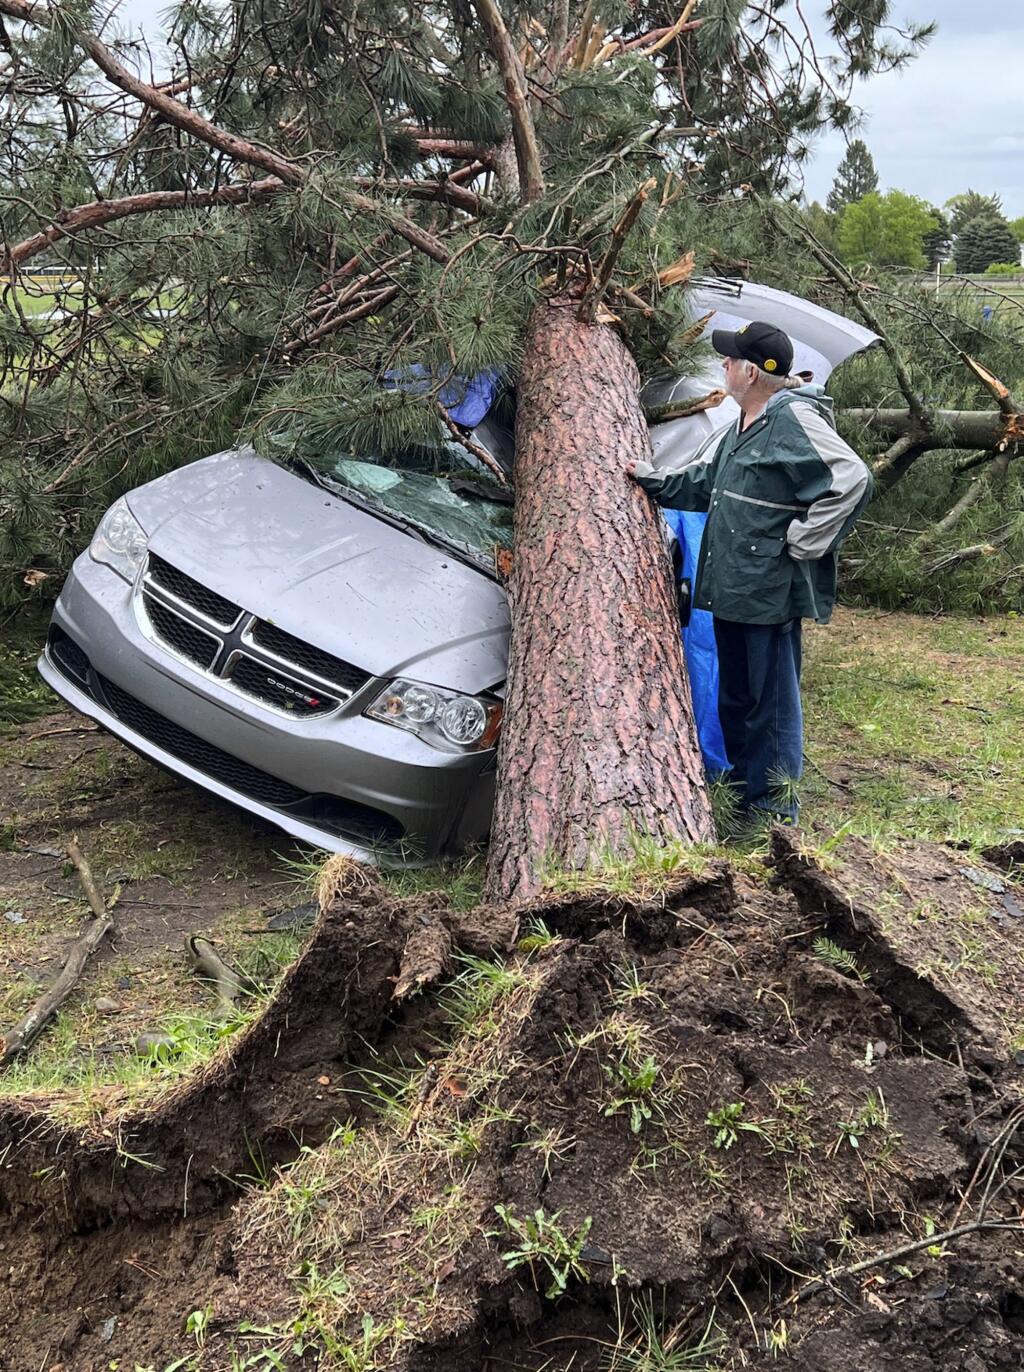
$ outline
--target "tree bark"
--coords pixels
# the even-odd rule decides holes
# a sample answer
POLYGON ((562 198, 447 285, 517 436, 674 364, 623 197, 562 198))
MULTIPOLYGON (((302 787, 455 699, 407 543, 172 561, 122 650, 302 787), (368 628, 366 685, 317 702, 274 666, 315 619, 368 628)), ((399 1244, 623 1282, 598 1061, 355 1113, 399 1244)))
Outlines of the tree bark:
POLYGON ((612 328, 578 321, 578 297, 538 305, 529 327, 518 391, 514 562, 509 587, 512 629, 507 699, 488 866, 488 895, 497 900, 528 898, 540 889, 544 864, 572 870, 587 869, 596 853, 628 856, 637 833, 689 842, 714 841, 714 826, 692 714, 674 593, 658 515, 650 501, 625 475, 627 462, 649 456, 649 437, 640 402, 638 368, 612 328))

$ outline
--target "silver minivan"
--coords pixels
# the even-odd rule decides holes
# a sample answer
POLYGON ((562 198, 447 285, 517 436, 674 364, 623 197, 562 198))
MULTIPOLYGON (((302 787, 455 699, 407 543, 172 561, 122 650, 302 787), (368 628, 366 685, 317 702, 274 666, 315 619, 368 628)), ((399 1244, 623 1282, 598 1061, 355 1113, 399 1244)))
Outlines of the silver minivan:
MULTIPOLYGON (((490 825, 510 623, 505 593, 495 573, 495 549, 511 545, 511 505, 480 463, 480 480, 465 475, 478 460, 453 440, 450 448, 380 462, 344 455, 310 465, 292 457, 271 461, 244 447, 196 461, 131 491, 107 510, 89 546, 75 561, 55 608, 39 671, 60 696, 141 754, 311 844, 380 862, 435 862, 485 838, 490 825)), ((690 293, 697 316, 709 314, 708 328, 767 318, 794 338, 797 368, 824 382, 833 366, 876 340, 860 326, 798 298, 750 283, 707 281, 690 293)), ((731 422, 737 411, 729 400, 716 409, 652 428, 656 464, 682 466, 712 429, 731 422)), ((697 377, 653 383, 644 399, 654 404, 706 392, 722 381, 716 363, 697 377)), ((471 430, 474 441, 511 471, 511 437, 487 416, 471 430)))

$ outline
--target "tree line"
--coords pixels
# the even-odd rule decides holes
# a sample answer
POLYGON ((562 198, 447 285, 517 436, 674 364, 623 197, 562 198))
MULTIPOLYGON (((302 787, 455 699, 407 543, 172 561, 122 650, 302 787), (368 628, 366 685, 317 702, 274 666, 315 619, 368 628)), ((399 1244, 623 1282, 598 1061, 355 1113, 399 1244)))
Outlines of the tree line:
POLYGON ((807 210, 808 221, 818 237, 850 266, 928 270, 945 267, 962 274, 1004 275, 1019 272, 1024 234, 1024 217, 1007 219, 998 194, 986 195, 971 189, 951 197, 941 208, 900 189, 880 190, 878 174, 870 150, 861 138, 850 141, 824 205, 813 202, 807 210))

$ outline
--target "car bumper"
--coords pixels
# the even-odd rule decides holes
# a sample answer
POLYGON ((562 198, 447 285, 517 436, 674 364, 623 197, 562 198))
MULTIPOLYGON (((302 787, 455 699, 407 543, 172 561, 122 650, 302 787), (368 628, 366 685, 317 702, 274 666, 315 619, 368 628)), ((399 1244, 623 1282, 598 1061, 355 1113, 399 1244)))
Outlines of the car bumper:
POLYGON ((54 610, 50 637, 38 664, 41 676, 67 702, 155 762, 272 823, 299 840, 373 862, 408 865, 438 861, 487 835, 494 792, 493 754, 440 753, 409 732, 364 717, 363 710, 384 683, 374 679, 331 715, 297 719, 242 695, 228 683, 188 664, 147 635, 135 592, 120 577, 85 553, 76 561, 54 610))

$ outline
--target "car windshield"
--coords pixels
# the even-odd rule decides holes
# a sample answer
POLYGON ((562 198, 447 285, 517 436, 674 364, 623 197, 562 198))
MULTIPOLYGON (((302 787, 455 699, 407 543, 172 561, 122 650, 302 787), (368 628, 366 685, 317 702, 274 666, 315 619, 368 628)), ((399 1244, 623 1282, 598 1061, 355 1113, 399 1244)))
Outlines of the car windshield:
POLYGON ((435 448, 409 450, 391 457, 344 454, 293 457, 288 463, 320 478, 342 497, 350 496, 355 503, 409 525, 493 571, 496 551, 512 547, 512 514, 511 493, 497 485, 489 473, 482 472, 468 451, 455 442, 435 448))

